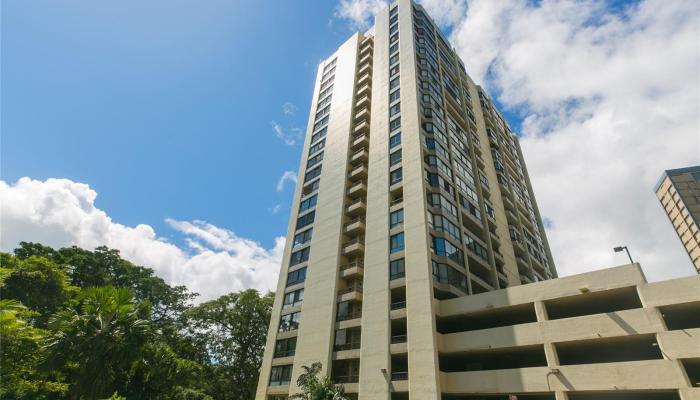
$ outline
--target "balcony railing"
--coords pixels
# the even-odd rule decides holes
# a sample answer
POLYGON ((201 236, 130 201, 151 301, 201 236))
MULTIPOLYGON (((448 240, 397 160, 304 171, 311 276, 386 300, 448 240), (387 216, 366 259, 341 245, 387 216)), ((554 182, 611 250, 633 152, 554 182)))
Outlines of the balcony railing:
POLYGON ((349 286, 351 287, 343 288, 338 290, 338 294, 339 296, 342 295, 349 293, 355 292, 362 293, 362 286, 349 286))
POLYGON ((364 217, 358 217, 351 220, 344 224, 345 229, 346 228, 355 223, 361 222, 362 223, 366 222, 364 217))
POLYGON ((364 244, 364 238, 363 236, 359 236, 344 242, 343 247, 346 247, 355 244, 364 244))
POLYGON ((359 382, 359 375, 343 375, 341 376, 337 376, 333 377, 333 382, 338 384, 349 383, 355 383, 359 382))
POLYGON ((397 302, 391 303, 390 308, 391 310, 395 310, 402 309, 406 308, 406 302, 404 301, 401 301, 397 302))
POLYGON ((334 346, 334 351, 342 351, 358 349, 360 348, 361 343, 360 341, 357 341, 353 342, 343 344, 335 345, 334 346))
POLYGON ((390 280, 400 279, 405 277, 405 272, 396 272, 398 273, 390 274, 390 280))
POLYGON ((346 314, 338 314, 336 317, 336 321, 338 322, 360 318, 362 315, 361 309, 357 311, 350 312, 346 314))
POLYGON ((391 375, 391 380, 394 381, 403 381, 408 380, 408 372, 392 372, 391 375))
POLYGON ((403 343, 407 342, 407 335, 403 334, 405 335, 395 335, 391 337, 391 342, 392 344, 403 343))

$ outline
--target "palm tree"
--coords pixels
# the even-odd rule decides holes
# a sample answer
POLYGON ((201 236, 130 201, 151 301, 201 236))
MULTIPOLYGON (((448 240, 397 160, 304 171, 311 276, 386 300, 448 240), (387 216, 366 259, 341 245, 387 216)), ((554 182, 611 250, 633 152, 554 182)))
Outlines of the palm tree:
POLYGON ((140 354, 149 334, 146 309, 136 304, 130 291, 126 288, 98 287, 83 290, 78 299, 77 305, 60 311, 52 317, 49 324, 53 333, 47 346, 48 354, 47 367, 67 368, 70 372, 70 397, 75 399, 88 398, 104 398, 124 389, 128 384, 130 371, 140 359, 140 354))
POLYGON ((302 393, 291 396, 289 399, 318 400, 348 400, 343 387, 339 385, 334 384, 327 374, 319 378, 318 375, 322 368, 321 362, 316 362, 309 366, 302 366, 304 372, 299 377, 296 384, 302 389, 302 393))

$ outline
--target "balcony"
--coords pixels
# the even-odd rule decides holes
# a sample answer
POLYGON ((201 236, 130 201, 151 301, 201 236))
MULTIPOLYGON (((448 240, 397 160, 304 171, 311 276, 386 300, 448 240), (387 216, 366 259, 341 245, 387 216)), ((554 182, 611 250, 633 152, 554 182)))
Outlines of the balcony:
POLYGON ((368 95, 366 95, 356 100, 355 104, 355 108, 358 109, 362 108, 363 107, 369 107, 370 103, 370 96, 368 95))
POLYGON ((357 150, 361 148, 366 147, 369 143, 369 137, 366 133, 362 133, 354 136, 352 140, 353 140, 351 145, 353 149, 357 150))
POLYGON ((345 351, 359 349, 361 345, 361 341, 354 341, 354 342, 337 345, 334 345, 334 351, 338 352, 339 351, 345 351))
POLYGON ((369 153, 366 149, 362 149, 350 155, 350 162, 353 163, 361 161, 365 161, 368 159, 369 153))
POLYGON ((361 165, 351 170, 348 174, 348 178, 352 179, 365 178, 366 178, 368 173, 368 169, 365 165, 361 165))
POLYGON ((359 217, 347 222, 344 226, 344 233, 349 234, 356 234, 365 231, 365 218, 359 217))
POLYGON ((370 116, 370 111, 369 107, 365 107, 360 110, 356 112, 354 117, 354 121, 364 120, 368 120, 370 116))
POLYGON ((372 64, 370 63, 366 64, 365 64, 359 68, 358 73, 358 75, 360 75, 366 72, 371 72, 372 68, 372 64))
POLYGON ((336 317, 336 321, 339 322, 362 318, 361 317, 362 313, 360 308, 359 310, 350 312, 346 314, 338 314, 336 317))
POLYGON ((365 84, 357 90, 356 94, 358 97, 367 94, 368 96, 371 91, 371 88, 369 84, 365 84))
POLYGON ((363 199, 358 199, 346 205, 346 213, 347 215, 352 216, 358 215, 364 213, 366 210, 366 205, 363 199))
POLYGON ((371 74, 368 72, 359 77, 357 84, 358 86, 363 84, 366 83, 371 83, 371 74))
POLYGON ((356 260, 348 264, 341 265, 339 269, 341 278, 361 278, 363 275, 363 269, 364 267, 363 263, 363 259, 356 259, 356 260))
POLYGON ((355 125, 353 129, 353 134, 365 133, 369 133, 369 122, 366 120, 363 121, 355 125))
POLYGON ((333 382, 337 384, 356 383, 360 382, 359 381, 359 375, 345 375, 341 376, 337 376, 333 377, 333 382))
POLYGON ((361 55, 359 63, 360 67, 361 66, 366 63, 367 63, 371 64, 372 58, 372 53, 371 51, 367 51, 365 55, 361 55))
POLYGON ((349 196, 353 196, 357 195, 364 194, 367 192, 367 188, 366 181, 360 181, 355 183, 351 183, 347 190, 347 195, 349 196))
MULTIPOLYGON (((390 310, 394 310, 405 309, 406 307, 406 302, 404 301, 397 301, 399 302, 395 302, 390 305, 390 310)), ((402 275, 403 277, 403 274, 402 275)))
POLYGON ((360 254, 364 252, 364 237, 359 237, 355 238, 348 241, 343 244, 343 254, 347 256, 356 255, 360 254))

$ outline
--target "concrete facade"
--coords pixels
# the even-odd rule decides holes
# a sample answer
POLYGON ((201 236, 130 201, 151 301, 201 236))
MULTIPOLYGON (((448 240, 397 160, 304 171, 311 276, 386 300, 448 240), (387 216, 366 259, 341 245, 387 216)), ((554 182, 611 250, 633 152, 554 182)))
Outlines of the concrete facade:
POLYGON ((698 228, 698 221, 700 221, 700 166, 690 167, 665 171, 654 190, 663 208, 690 258, 696 271, 700 274, 700 232, 698 228))

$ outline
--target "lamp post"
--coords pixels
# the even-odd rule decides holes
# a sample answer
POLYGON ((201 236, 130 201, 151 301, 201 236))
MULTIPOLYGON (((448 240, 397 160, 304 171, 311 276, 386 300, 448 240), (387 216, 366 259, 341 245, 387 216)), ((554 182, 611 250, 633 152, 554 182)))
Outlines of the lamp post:
POLYGON ((630 263, 634 263, 634 262, 627 247, 628 246, 617 246, 619 247, 615 247, 614 250, 617 254, 617 252, 623 252, 621 251, 625 250, 627 254, 630 261, 630 263))

